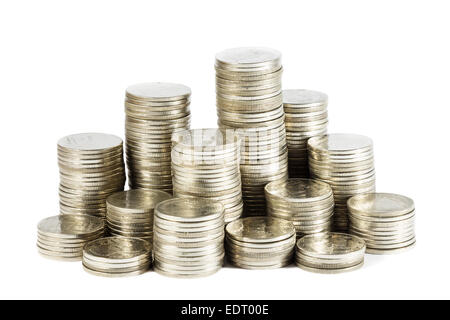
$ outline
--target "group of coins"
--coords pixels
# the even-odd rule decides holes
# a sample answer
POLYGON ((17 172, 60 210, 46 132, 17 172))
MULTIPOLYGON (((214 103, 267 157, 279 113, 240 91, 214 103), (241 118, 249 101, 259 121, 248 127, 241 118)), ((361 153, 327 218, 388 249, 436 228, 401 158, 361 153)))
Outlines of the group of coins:
POLYGON ((312 178, 321 180, 330 184, 333 190, 335 204, 334 215, 334 231, 348 232, 348 217, 347 200, 352 196, 358 194, 373 192, 375 191, 375 172, 374 163, 373 144, 371 139, 364 136, 353 134, 328 134, 328 135, 313 137, 308 140, 309 165, 312 178))
POLYGON ((57 145, 58 155, 58 161, 60 176, 59 197, 61 214, 85 214, 94 216, 105 217, 106 211, 105 199, 111 194, 118 191, 123 190, 126 178, 123 157, 123 145, 122 141, 119 137, 112 135, 100 133, 81 133, 67 136, 59 140, 57 145))
POLYGON ((155 209, 154 224, 154 270, 163 275, 175 277, 197 277, 209 275, 215 273, 223 266, 224 256, 224 206, 219 202, 208 199, 196 198, 173 198, 159 203, 155 209))
POLYGON ((296 234, 294 226, 291 222, 277 218, 258 216, 239 219, 226 225, 226 249, 228 261, 235 266, 248 269, 268 269, 284 267, 292 262, 296 238, 296 234))
POLYGON ((103 236, 105 228, 104 219, 87 215, 76 215, 68 214, 64 215, 53 216, 42 220, 38 223, 38 228, 37 245, 39 253, 46 257, 71 261, 77 261, 81 260, 84 245, 90 241, 94 240, 103 236))
POLYGON ((354 270, 363 266, 364 262, 364 256, 366 247, 363 239, 352 235, 341 233, 324 232, 305 236, 298 240, 296 246, 296 262, 297 266, 304 270, 319 273, 340 273, 354 270))
POLYGON ((310 234, 328 231, 331 231, 334 205, 333 193, 331 187, 326 183, 316 180, 300 178, 289 178, 288 180, 279 182, 272 182, 266 185, 265 190, 267 202, 267 214, 270 216, 290 221, 294 224, 298 238, 310 234))
POLYGON ((354 196, 348 200, 348 204, 350 223, 350 233, 358 236, 365 240, 367 248, 365 252, 373 254, 388 254, 395 253, 406 250, 414 246, 416 241, 415 236, 415 206, 413 200, 402 195, 386 193, 368 193, 354 196))
POLYGON ((240 141, 234 130, 216 129, 197 129, 178 132, 173 135, 172 157, 173 189, 174 197, 199 197, 219 201, 225 206, 225 224, 241 217, 243 209, 240 172, 240 141))
POLYGON ((283 103, 285 115, 286 137, 288 149, 288 161, 289 177, 294 178, 308 178, 309 176, 307 141, 310 137, 324 135, 327 133, 328 117, 327 107, 328 103, 328 98, 326 94, 316 91, 301 89, 293 89, 289 90, 283 90, 283 103))
POLYGON ((244 202, 244 216, 265 215, 265 206, 264 187, 268 182, 287 179, 287 152, 284 109, 282 103, 281 78, 282 72, 281 55, 278 51, 264 48, 236 48, 223 51, 217 54, 215 63, 216 77, 216 95, 218 122, 219 128, 226 128, 236 129, 242 140, 241 163, 242 194, 244 202))
POLYGON ((152 242, 153 236, 153 223, 154 209, 159 202, 169 199, 172 197, 169 193, 159 190, 135 189, 119 192, 108 197, 106 201, 107 207, 107 212, 106 217, 107 225, 110 235, 126 237, 131 237, 140 238, 152 242))
POLYGON ((126 91, 125 109, 126 115, 126 155, 128 171, 129 185, 131 189, 143 188, 160 190, 172 193, 171 160, 171 139, 172 133, 181 130, 190 129, 190 99, 191 91, 189 87, 179 84, 155 82, 157 83, 145 83, 129 86, 126 91))

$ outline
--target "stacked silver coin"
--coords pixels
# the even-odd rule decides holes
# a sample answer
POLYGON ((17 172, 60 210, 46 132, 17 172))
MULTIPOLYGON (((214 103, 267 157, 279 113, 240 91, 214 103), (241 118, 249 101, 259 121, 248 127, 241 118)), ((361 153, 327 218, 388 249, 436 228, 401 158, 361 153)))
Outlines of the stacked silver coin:
POLYGON ((331 231, 334 205, 333 193, 331 187, 326 183, 316 180, 297 178, 290 178, 286 181, 278 182, 272 182, 266 185, 265 189, 268 215, 274 217, 291 221, 295 226, 297 237, 301 237, 305 235, 327 231, 331 231))
POLYGON ((308 178, 309 175, 307 143, 308 139, 314 136, 320 136, 327 133, 328 117, 327 107, 328 103, 328 97, 326 94, 316 91, 301 89, 292 89, 290 90, 283 90, 283 103, 286 120, 285 120, 288 151, 288 159, 289 177, 294 178, 308 178))
POLYGON ((279 268, 290 264, 292 261, 296 236, 294 225, 290 222, 285 220, 269 217, 246 217, 230 223, 226 226, 226 246, 227 258, 229 262, 238 267, 249 269, 266 269, 279 268))
POLYGON ((176 198, 160 202, 155 209, 154 226, 154 270, 163 275, 175 277, 198 277, 205 276, 215 273, 223 266, 224 254, 224 206, 219 202, 201 198, 176 198))
POLYGON ((104 219, 87 215, 74 215, 68 214, 66 215, 54 216, 41 220, 38 225, 38 236, 37 245, 39 253, 45 257, 70 261, 77 261, 81 260, 83 247, 88 242, 104 236, 105 224, 104 219))
POLYGON ((90 242, 84 247, 82 261, 84 270, 90 273, 98 276, 113 277, 122 277, 142 274, 148 270, 151 264, 151 244, 144 240, 135 238, 106 237, 106 238, 98 239, 90 242))
POLYGON ((190 99, 191 91, 189 87, 179 84, 155 82, 138 84, 128 87, 126 91, 125 109, 126 115, 126 153, 129 183, 130 188, 135 189, 141 188, 162 190, 172 194, 171 159, 171 139, 172 133, 181 130, 190 129, 190 99))
POLYGON ((264 187, 268 182, 287 179, 287 150, 281 87, 281 77, 282 73, 281 54, 276 50, 264 48, 235 48, 222 51, 216 55, 215 67, 216 71, 216 96, 218 120, 219 127, 236 129, 242 140, 241 163, 242 192, 244 203, 244 216, 265 215, 266 211, 264 192, 264 187))
POLYGON ((116 193, 108 197, 106 201, 107 207, 107 212, 106 217, 107 225, 110 234, 116 236, 140 238, 152 242, 153 236, 154 209, 158 203, 171 198, 172 197, 169 193, 159 190, 135 189, 116 193))
POLYGON ((352 235, 341 233, 324 232, 305 236, 298 240, 296 246, 296 263, 298 267, 307 271, 319 273, 340 273, 355 270, 363 266, 364 262, 364 255, 366 247, 364 240, 352 235))
POLYGON ((60 214, 84 214, 102 217, 105 217, 106 211, 105 199, 111 194, 118 191, 123 190, 126 178, 123 157, 123 146, 122 139, 114 135, 99 133, 82 133, 66 136, 58 141, 58 161, 60 176, 59 196, 60 202, 60 214))
POLYGON ((367 247, 366 252, 373 254, 388 254, 401 252, 411 248, 415 245, 416 240, 415 235, 415 208, 414 201, 407 197, 401 195, 388 193, 368 193, 354 196, 348 200, 348 204, 350 223, 350 233, 359 236, 365 240, 367 247))
POLYGON ((333 190, 335 203, 334 226, 335 231, 348 232, 348 217, 347 200, 353 195, 375 191, 375 175, 373 145, 371 138, 354 134, 329 134, 323 136, 313 137, 308 140, 309 164, 311 175, 313 178, 322 180, 330 184, 333 190))
POLYGON ((225 224, 241 217, 243 208, 240 173, 240 141, 234 130, 218 129, 197 129, 178 132, 173 135, 172 157, 173 189, 174 197, 199 197, 219 201, 225 206, 225 224))

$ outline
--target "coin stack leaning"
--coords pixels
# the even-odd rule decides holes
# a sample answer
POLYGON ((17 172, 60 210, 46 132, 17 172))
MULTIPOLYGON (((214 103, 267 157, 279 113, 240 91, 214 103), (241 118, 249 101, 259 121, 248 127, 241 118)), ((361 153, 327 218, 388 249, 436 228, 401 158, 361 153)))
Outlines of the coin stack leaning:
POLYGON ((154 226, 154 271, 167 276, 188 278, 205 276, 215 273, 222 267, 224 258, 224 206, 219 202, 201 198, 176 198, 160 202, 155 209, 154 226))
POLYGON ((83 133, 66 136, 58 141, 58 160, 60 176, 59 196, 60 200, 60 214, 84 214, 96 216, 105 217, 106 211, 105 199, 111 194, 118 191, 123 190, 126 178, 123 157, 123 146, 122 139, 114 135, 99 133, 83 133))
POLYGON ((151 264, 151 245, 147 241, 136 238, 108 237, 95 240, 90 242, 84 247, 82 261, 84 270, 90 273, 98 276, 113 277, 122 277, 142 274, 148 270, 151 264))
POLYGON ((226 227, 226 246, 227 258, 229 262, 238 267, 248 269, 266 269, 279 268, 287 265, 291 263, 293 257, 296 234, 294 226, 291 222, 281 219, 269 217, 247 217, 229 223, 226 227))
POLYGON ((331 187, 326 183, 317 180, 298 178, 290 178, 286 181, 276 182, 272 182, 266 185, 265 190, 266 195, 268 216, 288 220, 294 224, 298 238, 305 235, 327 231, 331 231, 334 205, 333 193, 331 187))
POLYGON ((153 236, 153 225, 154 209, 159 202, 169 199, 172 197, 169 193, 159 190, 136 189, 116 193, 108 197, 106 201, 107 207, 107 212, 106 216, 107 226, 110 234, 116 236, 140 238, 152 242, 153 236))
POLYGON ((285 119, 282 101, 281 80, 282 71, 281 54, 276 50, 264 48, 235 48, 222 51, 216 55, 215 67, 216 71, 216 96, 218 120, 219 127, 236 129, 242 140, 241 159, 242 192, 244 203, 244 215, 249 216, 266 215, 266 206, 264 192, 264 187, 268 182, 288 179, 286 134, 284 120, 285 119))
POLYGON ((298 240, 296 246, 296 263, 298 267, 307 271, 319 273, 340 273, 355 270, 363 266, 364 262, 364 255, 366 247, 364 240, 352 235, 341 233, 324 232, 305 236, 298 240))
POLYGON ((127 88, 125 104, 126 120, 126 155, 128 171, 129 185, 132 189, 144 188, 149 189, 156 189, 172 193, 171 160, 171 139, 172 133, 180 130, 189 129, 190 125, 190 99, 191 91, 189 87, 179 84, 155 82, 157 83, 145 83, 133 85, 127 88))
POLYGON ((416 240, 415 235, 415 208, 413 200, 407 197, 401 195, 388 193, 368 193, 354 196, 348 200, 348 204, 350 223, 350 233, 359 236, 365 240, 367 247, 366 252, 373 254, 388 254, 401 252, 411 248, 415 245, 416 240))
POLYGON ((316 91, 301 89, 292 89, 290 90, 283 90, 283 103, 286 120, 285 120, 288 151, 288 159, 289 177, 294 178, 308 178, 309 175, 307 143, 308 139, 314 136, 320 136, 327 133, 328 117, 327 107, 328 103, 328 98, 326 94, 316 91))
POLYGON ((39 253, 45 257, 71 261, 77 261, 81 260, 83 248, 86 243, 101 237, 104 235, 105 226, 104 219, 87 215, 76 215, 68 214, 64 215, 54 216, 41 220, 38 225, 38 236, 37 245, 39 253))
POLYGON ((243 208, 240 173, 240 141, 234 130, 218 129, 197 129, 182 131, 174 134, 172 138, 173 142, 172 151, 172 164, 174 197, 200 197, 218 201, 224 205, 225 211, 225 224, 241 217, 243 208))
POLYGON ((308 141, 309 165, 312 178, 319 179, 330 184, 333 190, 335 203, 334 218, 334 231, 348 232, 348 217, 347 200, 353 195, 375 191, 375 172, 374 163, 373 144, 371 139, 364 136, 353 134, 329 134, 327 135, 310 138, 308 141))

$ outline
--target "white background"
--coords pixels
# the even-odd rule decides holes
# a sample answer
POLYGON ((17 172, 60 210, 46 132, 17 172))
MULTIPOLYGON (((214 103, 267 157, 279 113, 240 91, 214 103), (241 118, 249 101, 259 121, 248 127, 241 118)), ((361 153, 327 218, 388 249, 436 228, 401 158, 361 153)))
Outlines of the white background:
POLYGON ((0 4, 0 100, 2 113, 0 130, 3 143, 1 162, 0 298, 209 298, 261 299, 338 298, 450 298, 449 255, 449 138, 450 30, 449 7, 447 1, 231 1, 7 1, 0 4), (91 276, 83 271, 80 263, 56 262, 39 257, 35 246, 37 221, 45 217, 58 214, 56 140, 70 133, 97 131, 124 135, 124 90, 128 85, 144 81, 167 81, 184 83, 192 88, 193 128, 216 126, 214 76, 214 56, 219 50, 236 46, 269 46, 283 52, 283 87, 321 90, 329 95, 329 131, 366 134, 374 139, 378 191, 401 193, 414 198, 417 210, 417 247, 411 251, 395 256, 366 256, 366 266, 359 271, 340 275, 319 275, 305 272, 295 267, 268 271, 249 271, 227 267, 211 277, 192 280, 166 278, 153 272, 134 278, 112 279, 91 276))

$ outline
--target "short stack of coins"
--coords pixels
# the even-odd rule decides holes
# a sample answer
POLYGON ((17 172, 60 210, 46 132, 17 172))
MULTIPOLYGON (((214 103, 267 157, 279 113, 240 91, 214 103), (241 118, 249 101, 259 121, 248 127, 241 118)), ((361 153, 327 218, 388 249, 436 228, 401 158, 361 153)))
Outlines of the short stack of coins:
POLYGON ((334 219, 334 231, 348 232, 348 217, 347 200, 353 195, 375 191, 375 171, 374 164, 373 143, 371 139, 362 135, 350 134, 329 134, 323 136, 313 137, 308 140, 309 165, 312 178, 318 179, 328 183, 332 186, 335 202, 334 219))
POLYGON ((367 247, 366 252, 373 254, 389 254, 401 252, 409 249, 414 246, 416 241, 415 234, 415 208, 414 201, 408 197, 396 194, 386 193, 368 193, 354 196, 348 200, 348 204, 350 224, 350 233, 358 236, 364 239, 367 247))
POLYGON ((120 277, 138 275, 146 272, 149 268, 151 264, 151 247, 150 243, 144 240, 136 238, 106 237, 89 242, 83 249, 82 261, 84 270, 90 273, 98 276, 113 277, 120 277))
POLYGON ((292 262, 296 237, 295 227, 291 222, 281 219, 269 217, 246 217, 230 223, 226 226, 226 244, 227 260, 235 266, 247 269, 266 269, 279 268, 287 265, 292 262))
POLYGON ((60 202, 60 214, 84 214, 102 217, 105 217, 106 211, 105 199, 111 194, 118 191, 123 190, 126 178, 123 157, 123 146, 122 139, 114 135, 99 133, 82 133, 66 136, 58 141, 58 161, 60 176, 59 196, 60 202))
POLYGON ((235 48, 222 51, 216 55, 215 69, 216 73, 216 95, 218 122, 220 128, 227 128, 236 129, 242 140, 241 161, 242 194, 244 202, 244 215, 249 216, 266 215, 266 206, 264 194, 264 186, 271 181, 284 180, 288 178, 287 165, 287 155, 286 134, 284 120, 285 119, 282 101, 281 80, 282 71, 281 54, 276 50, 264 48, 235 48))
POLYGON ((301 89, 292 89, 290 90, 283 90, 283 103, 285 115, 286 135, 288 150, 288 161, 289 177, 294 178, 308 178, 309 175, 307 143, 308 139, 314 136, 320 136, 327 133, 328 117, 327 107, 328 103, 328 97, 326 94, 316 91, 301 89))
POLYGON ((152 242, 153 236, 154 209, 157 204, 172 197, 169 193, 159 190, 136 189, 116 193, 108 197, 106 201, 107 207, 107 212, 106 217, 107 225, 110 235, 126 237, 131 237, 140 238, 152 242))
POLYGON ((190 99, 191 91, 189 87, 179 84, 155 82, 138 84, 128 87, 126 91, 125 109, 126 115, 126 153, 129 183, 130 188, 135 189, 141 188, 162 190, 172 194, 171 159, 171 139, 172 133, 181 130, 190 129, 190 99))
POLYGON ((167 276, 188 278, 205 276, 215 273, 223 266, 224 256, 224 206, 219 202, 202 198, 176 198, 160 202, 155 209, 154 234, 154 271, 167 276))
POLYGON ((326 183, 317 180, 298 178, 290 178, 286 181, 276 182, 272 182, 266 185, 265 190, 267 202, 267 210, 268 216, 288 220, 294 224, 298 238, 310 234, 328 231, 331 231, 334 205, 333 193, 331 187, 326 183))
POLYGON ((45 257, 70 261, 81 261, 83 246, 90 241, 100 238, 104 235, 105 226, 104 219, 87 215, 76 215, 69 214, 65 215, 54 216, 41 220, 38 225, 38 236, 37 245, 39 253, 45 257))
POLYGON ((240 141, 234 130, 218 129, 196 129, 182 131, 174 134, 172 138, 173 142, 172 151, 173 191, 175 197, 199 197, 219 201, 225 206, 225 224, 241 217, 243 208, 240 173, 240 141))
POLYGON ((352 235, 341 233, 324 232, 305 236, 298 240, 296 246, 296 263, 298 267, 307 271, 319 273, 340 273, 355 270, 363 266, 364 262, 364 256, 366 247, 364 240, 352 235))

